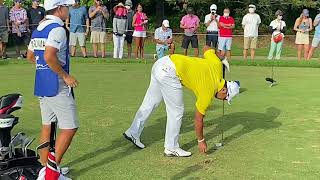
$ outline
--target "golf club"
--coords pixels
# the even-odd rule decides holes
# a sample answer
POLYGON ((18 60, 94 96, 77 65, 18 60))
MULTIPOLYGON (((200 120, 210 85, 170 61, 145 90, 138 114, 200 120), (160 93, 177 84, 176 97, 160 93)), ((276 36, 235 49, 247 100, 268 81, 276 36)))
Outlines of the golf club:
MULTIPOLYGON (((220 142, 216 143, 215 145, 215 149, 218 149, 222 147, 223 145, 224 136, 223 125, 222 126, 223 122, 224 114, 224 110, 225 100, 223 100, 222 103, 222 113, 220 126, 221 128, 221 138, 220 142)), ((226 68, 224 64, 223 65, 223 79, 225 79, 225 70, 226 68)))
POLYGON ((277 81, 275 80, 274 79, 274 59, 272 59, 272 66, 271 70, 272 74, 271 72, 271 77, 266 77, 265 80, 270 83, 271 83, 270 86, 271 87, 275 85, 276 85, 277 81))

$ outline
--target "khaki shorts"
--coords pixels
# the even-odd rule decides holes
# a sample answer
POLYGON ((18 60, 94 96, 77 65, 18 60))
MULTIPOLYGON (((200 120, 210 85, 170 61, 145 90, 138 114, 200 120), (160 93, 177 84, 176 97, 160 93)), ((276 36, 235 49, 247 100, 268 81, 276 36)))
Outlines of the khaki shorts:
POLYGON ((93 43, 106 43, 106 32, 102 32, 92 31, 91 33, 91 37, 90 42, 93 43))
POLYGON ((8 42, 8 38, 9 34, 8 31, 0 31, 0 42, 8 43, 6 42, 8 42))
POLYGON ((244 37, 244 49, 256 49, 257 47, 257 37, 244 37))
POLYGON ((76 46, 77 42, 77 40, 78 40, 80 47, 85 47, 85 43, 86 39, 85 33, 74 33, 70 32, 70 40, 69 45, 72 46, 76 46))

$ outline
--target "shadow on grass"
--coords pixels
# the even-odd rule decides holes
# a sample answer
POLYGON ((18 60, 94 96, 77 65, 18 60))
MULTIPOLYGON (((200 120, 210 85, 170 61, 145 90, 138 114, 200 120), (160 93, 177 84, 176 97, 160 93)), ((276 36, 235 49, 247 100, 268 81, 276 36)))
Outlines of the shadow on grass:
MULTIPOLYGON (((224 138, 223 142, 225 147, 229 143, 244 135, 254 131, 260 129, 266 130, 281 127, 282 123, 273 121, 280 115, 281 111, 274 107, 267 108, 265 113, 247 112, 249 111, 233 113, 225 115, 222 123, 221 117, 214 119, 206 121, 205 127, 209 127, 214 125, 218 125, 212 130, 205 134, 206 139, 209 140, 221 135, 221 128, 225 132, 237 126, 241 125, 242 129, 239 131, 224 138)), ((201 166, 194 165, 189 167, 177 174, 172 177, 172 179, 181 179, 186 177, 193 173, 202 169, 201 166)), ((197 145, 197 141, 190 141, 182 146, 183 149, 189 149, 197 145)), ((208 154, 214 153, 215 149, 212 145, 211 147, 213 147, 208 150, 208 154)))
MULTIPOLYGON (((88 166, 71 172, 72 178, 76 178, 85 173, 101 166, 103 166, 114 161, 116 161, 131 155, 139 151, 144 151, 137 148, 130 142, 123 137, 120 133, 118 138, 112 141, 111 146, 101 148, 89 153, 82 156, 65 165, 66 166, 71 167, 76 164, 88 164, 88 166), (92 164, 88 163, 87 162, 96 157, 105 153, 112 152, 111 151, 116 152, 109 156, 110 157, 105 157, 92 164)), ((145 127, 142 136, 142 142, 144 142, 147 147, 156 142, 163 140, 164 138, 166 122, 166 117, 163 117, 156 120, 156 124, 149 126, 145 127)), ((186 129, 184 129, 184 132, 191 131, 193 130, 193 121, 188 121, 188 119, 193 118, 193 112, 189 112, 184 114, 183 123, 190 123, 186 129)))

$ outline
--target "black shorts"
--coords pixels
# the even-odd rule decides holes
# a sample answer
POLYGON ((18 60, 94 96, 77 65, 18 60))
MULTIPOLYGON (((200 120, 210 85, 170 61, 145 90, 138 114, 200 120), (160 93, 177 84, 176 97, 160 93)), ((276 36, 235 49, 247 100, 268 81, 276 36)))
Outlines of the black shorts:
POLYGON ((28 46, 30 41, 30 34, 28 33, 22 33, 20 38, 17 34, 18 33, 13 33, 15 34, 12 34, 14 42, 15 42, 16 46, 20 46, 23 45, 28 46))
POLYGON ((189 36, 184 35, 182 43, 182 46, 180 46, 184 49, 188 49, 188 47, 191 41, 192 48, 198 48, 199 44, 198 46, 198 40, 197 35, 189 36))
POLYGON ((218 32, 207 32, 206 37, 206 45, 212 47, 217 48, 218 38, 218 32))
POLYGON ((128 32, 126 35, 125 40, 126 40, 128 44, 132 44, 133 38, 133 33, 132 32, 128 32))

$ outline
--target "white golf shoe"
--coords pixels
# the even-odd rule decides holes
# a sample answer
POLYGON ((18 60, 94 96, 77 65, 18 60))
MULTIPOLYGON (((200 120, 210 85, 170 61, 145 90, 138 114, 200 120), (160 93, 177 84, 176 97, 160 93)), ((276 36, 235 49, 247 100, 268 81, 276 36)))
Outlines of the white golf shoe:
POLYGON ((188 157, 192 155, 192 153, 190 152, 188 152, 180 148, 170 149, 165 148, 164 155, 168 157, 188 157))
POLYGON ((142 143, 141 142, 139 138, 135 138, 130 132, 126 131, 127 132, 123 133, 123 135, 126 139, 130 141, 137 147, 141 149, 144 149, 145 147, 146 146, 142 143))

